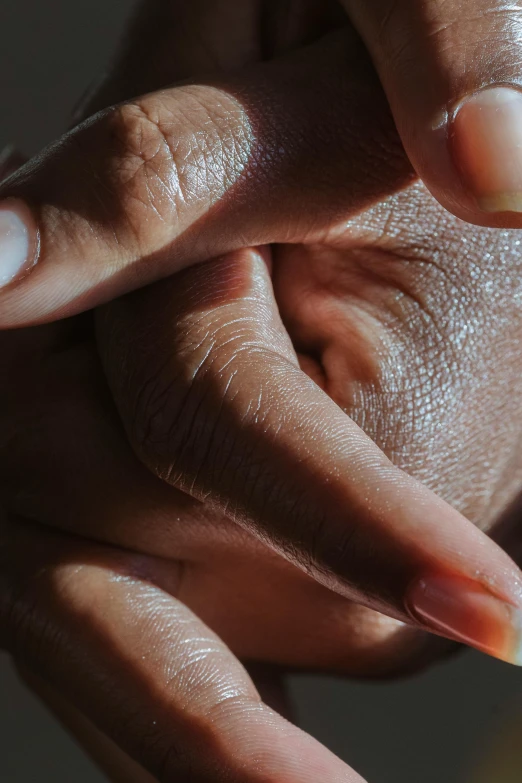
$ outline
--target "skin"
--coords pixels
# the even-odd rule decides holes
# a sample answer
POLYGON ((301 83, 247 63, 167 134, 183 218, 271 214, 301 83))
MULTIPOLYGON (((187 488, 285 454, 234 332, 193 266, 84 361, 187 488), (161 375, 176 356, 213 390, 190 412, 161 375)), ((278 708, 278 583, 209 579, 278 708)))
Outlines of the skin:
MULTIPOLYGON (((373 73, 352 30, 345 27, 283 57, 235 72, 218 74, 117 105, 87 120, 4 183, 2 208, 26 223, 38 261, 25 277, 4 288, 0 324, 20 326, 74 314, 173 272, 186 270, 182 285, 191 290, 191 270, 213 256, 220 257, 219 289, 210 270, 197 288, 204 297, 181 298, 180 318, 169 328, 172 348, 158 378, 148 378, 150 350, 132 351, 119 374, 111 358, 104 364, 120 416, 137 457, 168 484, 225 515, 328 588, 401 621, 411 621, 468 642, 510 661, 518 656, 522 602, 522 576, 507 557, 452 507, 396 466, 364 431, 301 369, 285 329, 267 270, 273 263, 267 244, 322 244, 363 209, 412 183, 413 175, 403 155, 373 73), (427 580, 445 580, 450 595, 458 588, 464 613, 451 623, 427 621, 415 603, 427 580), (472 595, 482 594, 479 612, 472 595)), ((149 324, 150 301, 146 292, 120 308, 121 331, 111 329, 111 338, 136 328, 135 312, 149 324)), ((135 339, 153 333, 146 325, 135 339)), ((174 28, 180 36, 187 31, 181 24, 174 28)))
MULTIPOLYGON (((381 179, 361 183, 361 207, 307 231, 306 241, 275 244, 269 249, 242 248, 97 312, 97 341, 88 318, 3 336, 2 354, 5 370, 2 475, 10 516, 3 529, 3 606, 10 607, 6 646, 82 708, 89 718, 160 779, 167 780, 190 767, 200 779, 270 777, 294 779, 327 774, 355 781, 353 774, 310 740, 265 712, 249 680, 213 632, 237 655, 294 667, 315 668, 360 675, 382 675, 416 666, 437 653, 419 631, 352 602, 317 582, 268 546, 250 529, 164 481, 173 443, 147 453, 137 450, 148 471, 129 447, 105 383, 103 365, 124 421, 140 396, 150 394, 144 417, 148 424, 166 390, 176 400, 171 380, 197 360, 193 349, 220 334, 220 346, 246 333, 258 339, 263 327, 284 357, 289 376, 299 367, 399 465, 431 487, 485 530, 503 532, 498 520, 521 486, 516 423, 519 419, 517 332, 518 256, 516 235, 466 227, 437 207, 403 161, 381 179), (140 714, 159 716, 150 743, 143 743, 144 719, 126 720, 139 704, 140 714), (49 533, 50 525, 121 548, 122 552, 49 533), (187 647, 195 650, 191 694, 180 679, 187 647), (161 751, 171 734, 191 750, 185 759, 161 751), (109 681, 119 696, 108 705, 93 685, 109 681), (218 694, 233 686, 239 721, 218 694), (202 761, 196 749, 214 738, 202 761), (130 724, 123 732, 116 724, 120 715, 130 724), (287 744, 274 740, 282 731, 287 744)), ((116 89, 122 68, 131 82, 134 74, 125 54, 107 91, 116 89)), ((367 72, 357 56, 362 84, 367 72)), ((392 133, 388 150, 398 150, 392 133)), ((158 78, 154 59, 150 79, 158 78)))

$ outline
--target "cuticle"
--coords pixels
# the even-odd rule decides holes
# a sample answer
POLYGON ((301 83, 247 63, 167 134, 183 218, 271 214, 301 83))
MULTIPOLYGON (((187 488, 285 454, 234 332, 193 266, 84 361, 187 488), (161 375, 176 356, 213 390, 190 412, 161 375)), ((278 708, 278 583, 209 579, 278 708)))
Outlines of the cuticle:
POLYGON ((448 125, 451 126, 462 106, 472 98, 489 89, 504 88, 518 91, 522 96, 522 82, 508 82, 497 81, 493 82, 486 82, 472 91, 464 95, 457 100, 449 103, 445 110, 447 118, 448 125))

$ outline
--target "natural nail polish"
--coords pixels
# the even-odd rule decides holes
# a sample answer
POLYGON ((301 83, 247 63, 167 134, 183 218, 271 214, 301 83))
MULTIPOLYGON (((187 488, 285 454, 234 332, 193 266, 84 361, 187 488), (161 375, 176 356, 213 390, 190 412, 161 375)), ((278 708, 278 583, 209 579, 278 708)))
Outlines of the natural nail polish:
POLYGON ((480 209, 486 212, 522 212, 522 91, 507 86, 487 87, 471 96, 460 104, 452 121, 450 132, 450 143, 455 164, 460 173, 463 184, 480 209))
POLYGON ((414 583, 408 592, 407 607, 413 618, 422 623, 428 628, 457 641, 476 648, 492 656, 517 665, 522 665, 522 610, 498 598, 483 586, 467 579, 438 576, 429 576, 414 583))
POLYGON ((7 200, 0 204, 0 287, 10 283, 30 269, 35 260, 35 249, 34 232, 26 209, 15 201, 7 200))

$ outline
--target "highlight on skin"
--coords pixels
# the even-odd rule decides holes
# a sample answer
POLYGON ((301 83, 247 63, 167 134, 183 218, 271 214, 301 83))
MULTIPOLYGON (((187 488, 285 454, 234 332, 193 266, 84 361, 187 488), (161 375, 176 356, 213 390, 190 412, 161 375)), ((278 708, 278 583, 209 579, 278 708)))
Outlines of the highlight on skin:
MULTIPOLYGON (((34 268, 34 286, 58 258, 66 256, 77 271, 85 267, 82 259, 93 254, 88 249, 93 240, 92 222, 96 223, 95 239, 111 250, 103 259, 97 282, 121 271, 121 267, 141 261, 145 246, 149 257, 166 248, 208 214, 238 182, 255 162, 255 134, 247 109, 230 91, 207 85, 190 85, 173 89, 170 104, 167 91, 115 106, 87 120, 45 151, 37 163, 32 164, 30 178, 26 181, 18 171, 1 182, 0 213, 0 289, 20 281, 34 268), (64 178, 56 192, 52 183, 59 183, 50 170, 63 150, 66 158, 58 164, 64 178), (93 184, 86 175, 85 157, 103 173, 93 184), (110 195, 102 208, 105 212, 100 220, 100 182, 103 192, 110 195), (41 198, 42 181, 45 198, 41 198)), ((66 281, 63 268, 54 284, 51 299, 57 299, 61 288, 68 297, 71 289, 78 291, 92 286, 80 271, 81 282, 66 281)), ((4 154, 11 156, 10 148, 4 154)))

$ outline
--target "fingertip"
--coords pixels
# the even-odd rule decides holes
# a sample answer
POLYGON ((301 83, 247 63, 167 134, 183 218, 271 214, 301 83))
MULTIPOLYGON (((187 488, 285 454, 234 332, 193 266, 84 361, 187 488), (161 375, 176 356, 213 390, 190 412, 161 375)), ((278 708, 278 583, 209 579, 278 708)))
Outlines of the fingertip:
POLYGON ((469 93, 448 104, 435 118, 430 127, 418 127, 416 132, 402 131, 405 147, 419 176, 433 195, 443 207, 458 218, 474 225, 492 228, 522 228, 522 90, 517 85, 494 84, 469 93))
POLYGON ((428 629, 461 643, 475 648, 484 653, 501 660, 518 666, 522 665, 522 608, 514 603, 504 600, 480 583, 458 577, 431 574, 415 582, 407 592, 406 603, 412 617, 418 622, 425 623, 428 629))
POLYGON ((449 137, 450 151, 466 192, 474 202, 478 211, 485 214, 485 221, 488 222, 487 214, 508 213, 519 213, 512 218, 518 226, 522 219, 522 92, 513 86, 505 85, 495 85, 482 89, 461 101, 451 121, 449 137))

